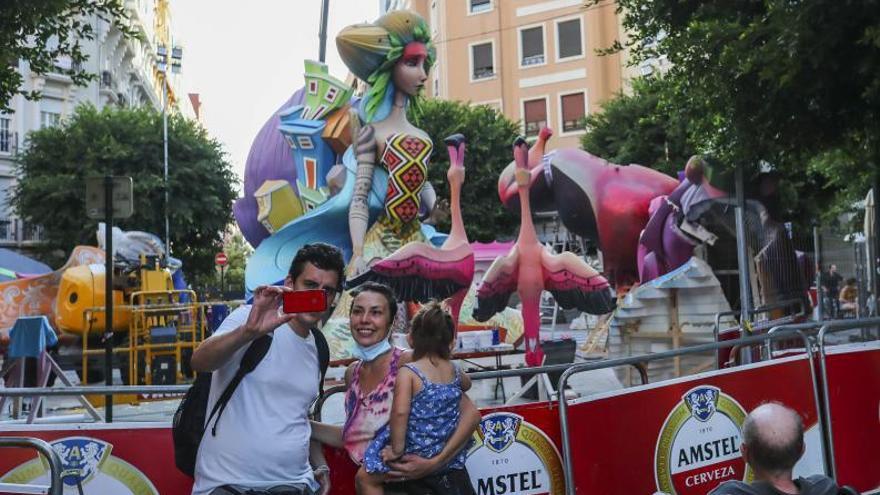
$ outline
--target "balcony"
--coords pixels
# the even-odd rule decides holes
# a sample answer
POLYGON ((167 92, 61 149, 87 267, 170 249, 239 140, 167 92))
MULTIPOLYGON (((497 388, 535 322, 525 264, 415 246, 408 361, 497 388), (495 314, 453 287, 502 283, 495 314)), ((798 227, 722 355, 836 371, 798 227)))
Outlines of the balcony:
POLYGON ((545 58, 544 54, 538 54, 530 56, 523 57, 521 65, 524 67, 534 65, 539 65, 545 63, 545 58))
POLYGON ((474 68, 473 79, 474 80, 493 78, 495 76, 494 67, 484 67, 482 68, 474 68))
POLYGON ((8 217, 0 217, 0 246, 4 247, 17 246, 32 246, 44 242, 43 227, 22 220, 18 218, 8 217))

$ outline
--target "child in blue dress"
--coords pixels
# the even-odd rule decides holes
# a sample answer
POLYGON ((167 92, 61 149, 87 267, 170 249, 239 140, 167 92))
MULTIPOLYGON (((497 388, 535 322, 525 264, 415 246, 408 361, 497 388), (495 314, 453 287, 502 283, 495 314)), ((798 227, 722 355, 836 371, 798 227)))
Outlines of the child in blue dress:
MULTIPOLYGON (((413 350, 412 362, 404 365, 399 370, 395 386, 389 423, 378 431, 365 453, 364 462, 356 477, 358 493, 364 495, 381 495, 389 468, 386 463, 400 458, 405 454, 415 454, 424 458, 431 458, 439 454, 456 429, 461 416, 460 403, 463 391, 467 391, 471 385, 470 378, 450 361, 455 333, 455 328, 451 315, 436 302, 429 302, 414 316, 408 340, 413 350)), ((444 469, 463 471, 469 445, 466 445, 444 469)), ((453 476, 448 478, 462 480, 455 484, 467 486, 452 487, 448 492, 466 494, 474 492, 466 476, 453 476)))

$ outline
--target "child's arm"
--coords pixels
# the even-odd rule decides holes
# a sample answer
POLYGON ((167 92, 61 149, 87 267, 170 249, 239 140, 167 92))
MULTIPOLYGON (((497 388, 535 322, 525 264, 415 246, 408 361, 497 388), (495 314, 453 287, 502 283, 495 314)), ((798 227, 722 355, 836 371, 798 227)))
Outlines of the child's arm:
POLYGON ((389 421, 391 453, 395 459, 403 455, 405 447, 405 442, 413 390, 414 379, 418 377, 406 367, 401 367, 398 372, 394 390, 391 412, 389 421))

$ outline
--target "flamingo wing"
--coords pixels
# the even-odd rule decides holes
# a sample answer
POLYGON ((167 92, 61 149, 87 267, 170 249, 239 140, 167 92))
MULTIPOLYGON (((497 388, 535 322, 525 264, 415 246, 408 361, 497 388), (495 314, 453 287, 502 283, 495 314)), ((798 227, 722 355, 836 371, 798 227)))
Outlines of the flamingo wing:
POLYGON ((616 305, 613 291, 605 278, 580 258, 572 253, 568 252, 557 254, 542 252, 542 261, 544 288, 552 294, 559 305, 566 309, 576 308, 581 311, 593 314, 604 314, 613 311, 616 305))
POLYGON ((517 290, 519 259, 517 248, 515 247, 507 255, 497 257, 487 271, 476 294, 476 303, 472 313, 473 318, 482 322, 487 321, 499 312, 506 308, 511 294, 517 290))
POLYGON ((385 258, 372 265, 369 270, 346 282, 346 288, 353 288, 367 281, 379 282, 388 285, 393 289, 400 300, 423 303, 432 299, 443 300, 462 290, 467 289, 472 282, 474 270, 474 257, 473 252, 467 243, 452 249, 440 249, 425 243, 409 243, 385 258))

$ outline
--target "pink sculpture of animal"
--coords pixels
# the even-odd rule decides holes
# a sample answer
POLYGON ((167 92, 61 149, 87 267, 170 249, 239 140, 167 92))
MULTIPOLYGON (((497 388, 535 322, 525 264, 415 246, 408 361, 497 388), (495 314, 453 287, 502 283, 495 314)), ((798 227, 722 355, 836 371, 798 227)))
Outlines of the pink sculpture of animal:
POLYGON ((479 321, 485 321, 507 305, 510 296, 515 290, 521 299, 526 349, 526 363, 531 366, 541 365, 543 358, 543 353, 539 345, 540 318, 539 305, 542 291, 547 290, 551 292, 559 305, 567 309, 574 308, 593 314, 603 314, 612 311, 615 306, 614 294, 607 280, 577 256, 569 252, 558 254, 547 252, 538 240, 532 220, 529 198, 529 189, 531 181, 528 159, 528 146, 521 136, 514 142, 513 150, 516 167, 515 178, 518 188, 521 213, 521 225, 518 239, 508 255, 497 258, 489 268, 477 293, 477 304, 472 315, 479 321))
POLYGON ((450 164, 447 174, 450 190, 451 233, 439 249, 428 243, 416 242, 405 245, 386 258, 374 264, 369 270, 347 282, 348 287, 354 287, 368 280, 384 283, 392 287, 400 299, 406 301, 425 302, 431 299, 444 300, 448 298, 453 320, 457 323, 461 304, 472 282, 474 273, 474 255, 464 227, 460 204, 461 188, 465 178, 464 158, 465 138, 460 133, 445 138, 450 158, 450 164))

